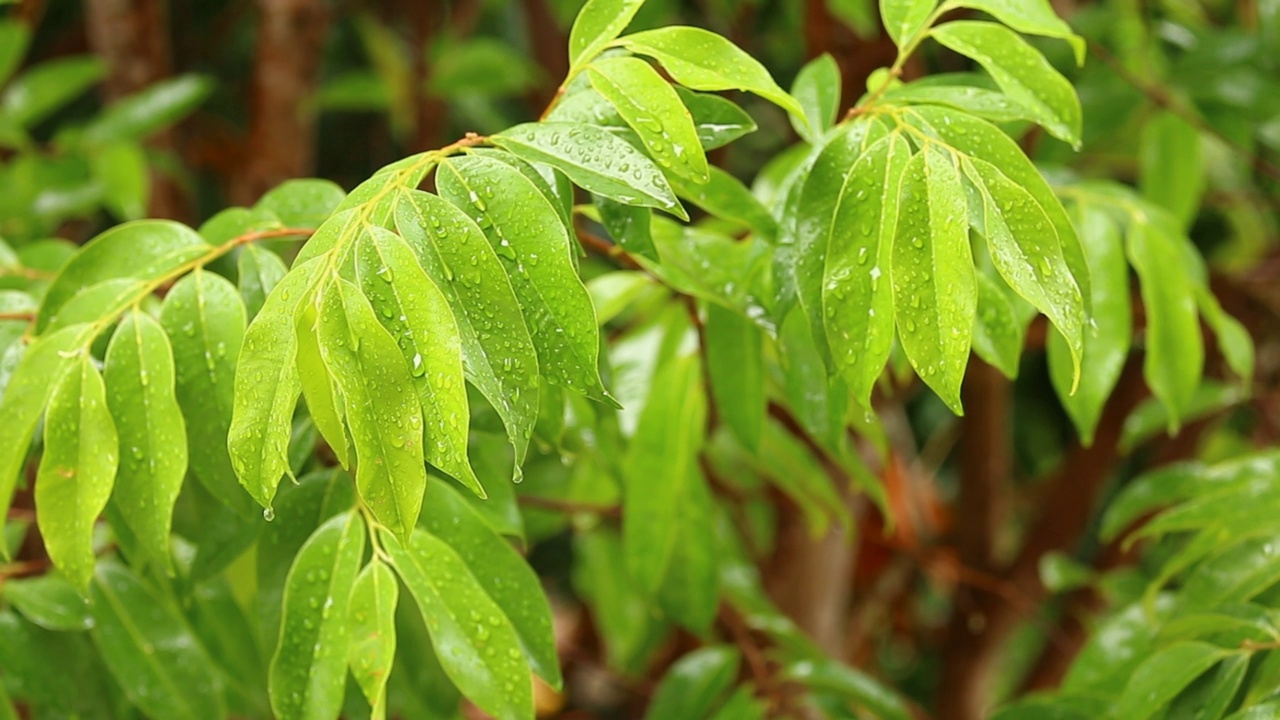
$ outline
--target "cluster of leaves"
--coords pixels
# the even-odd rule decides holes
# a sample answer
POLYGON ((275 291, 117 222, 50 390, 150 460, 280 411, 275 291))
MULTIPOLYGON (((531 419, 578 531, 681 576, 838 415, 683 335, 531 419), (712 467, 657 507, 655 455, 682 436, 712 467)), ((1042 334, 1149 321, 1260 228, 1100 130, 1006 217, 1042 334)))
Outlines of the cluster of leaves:
POLYGON ((13 76, 25 56, 32 30, 16 20, 0 20, 0 147, 5 155, 0 167, 0 180, 7 190, 0 202, 0 235, 14 239, 33 239, 50 235, 66 220, 91 216, 102 208, 121 221, 142 218, 146 212, 153 166, 173 166, 171 158, 150 158, 141 141, 180 120, 206 98, 212 88, 210 79, 194 75, 173 78, 119 100, 85 120, 58 123, 59 114, 101 80, 106 69, 100 59, 87 55, 63 57, 36 64, 13 76))
MULTIPOLYGON (((573 530, 575 587, 602 629, 609 661, 624 672, 643 668, 675 625, 710 643, 674 666, 654 698, 651 717, 764 717, 752 683, 737 686, 738 650, 716 645, 715 617, 726 610, 771 641, 787 678, 813 691, 801 700, 832 713, 908 717, 906 702, 871 679, 826 657, 765 598, 754 564, 772 543, 771 487, 796 500, 815 531, 850 522, 824 463, 880 493, 848 442, 850 428, 878 440, 871 399, 911 369, 956 412, 970 349, 1012 376, 1032 315, 1043 312, 1055 327, 1054 380, 1086 436, 1127 352, 1131 329, 1121 229, 1148 302, 1148 374, 1171 423, 1193 412, 1201 364, 1168 359, 1201 342, 1196 313, 1205 315, 1240 376, 1251 373, 1251 347, 1206 290, 1199 259, 1168 212, 1113 187, 1079 184, 1064 189, 1070 212, 1004 129, 1034 123, 1072 146, 1082 137, 1081 107, 1071 84, 1018 32, 1066 40, 1081 59, 1084 44, 1043 2, 885 0, 879 9, 900 54, 842 119, 837 66, 826 56, 805 67, 788 93, 753 59, 721 36, 693 27, 669 27, 623 35, 642 0, 590 0, 570 33, 568 75, 543 119, 413 156, 384 168, 349 194, 324 181, 290 181, 250 208, 229 208, 195 230, 172 222, 136 221, 103 233, 79 250, 48 241, 0 247, 6 282, 0 317, 0 507, 7 509, 43 417, 34 485, 36 523, 57 573, 4 582, 0 658, 8 691, 31 707, 113 718, 131 706, 151 717, 453 716, 461 696, 500 719, 532 716, 531 671, 555 688, 562 683, 547 599, 516 546, 573 530), (706 153, 756 129, 722 90, 748 91, 785 109, 803 141, 762 170, 753 188, 709 163, 706 153), (927 38, 975 60, 988 76, 950 75, 901 84, 905 62, 927 38), (603 241, 628 269, 581 279, 578 234, 603 241), (46 672, 51 652, 75 659, 96 690, 71 694, 46 672), (937 21, 958 7, 984 12, 998 20, 937 21), (772 403, 799 420, 801 437, 766 410, 772 403), (520 511, 512 479, 523 497, 545 509, 520 511), (691 224, 685 203, 706 214, 691 224), (346 693, 348 670, 362 693, 346 693)), ((6 551, 24 539, 28 522, 8 523, 6 551)))

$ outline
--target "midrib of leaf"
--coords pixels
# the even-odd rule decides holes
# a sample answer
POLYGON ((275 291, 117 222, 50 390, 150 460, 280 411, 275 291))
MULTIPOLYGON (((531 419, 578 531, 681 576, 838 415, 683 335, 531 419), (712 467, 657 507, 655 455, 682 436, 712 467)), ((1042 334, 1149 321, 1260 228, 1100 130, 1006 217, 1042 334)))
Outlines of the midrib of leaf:
POLYGON ((100 581, 98 585, 100 590, 111 605, 117 617, 146 659, 147 664, 152 666, 156 674, 168 689, 172 697, 178 698, 182 705, 188 709, 190 717, 198 717, 199 713, 194 711, 193 706, 187 704, 187 696, 174 686, 168 675, 164 670, 164 666, 157 661, 153 652, 147 652, 146 647, 150 644, 131 620, 130 616, 123 611, 123 607, 118 598, 112 590, 108 582, 100 581))

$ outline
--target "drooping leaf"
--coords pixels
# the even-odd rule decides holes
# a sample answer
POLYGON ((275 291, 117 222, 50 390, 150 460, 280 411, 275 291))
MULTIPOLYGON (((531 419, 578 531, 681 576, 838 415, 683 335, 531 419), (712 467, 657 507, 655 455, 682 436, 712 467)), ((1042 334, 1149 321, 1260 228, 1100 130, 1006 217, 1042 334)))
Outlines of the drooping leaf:
MULTIPOLYGON (((240 485, 233 468, 227 442, 234 408, 235 375, 246 326, 244 305, 234 286, 220 276, 199 269, 177 282, 167 294, 161 309, 160 322, 168 334, 174 358, 177 400, 185 416, 190 469, 199 481, 224 504, 246 516, 251 513, 253 504, 240 485)), ((259 386, 254 392, 271 389, 259 386)))
POLYGON ((651 614, 651 604, 642 593, 637 591, 627 571, 624 550, 616 531, 599 525, 590 532, 575 534, 573 580, 575 589, 586 601, 591 608, 593 619, 601 629, 602 641, 611 667, 628 670, 643 664, 647 652, 652 650, 658 639, 662 622, 651 614))
POLYGON ((381 523, 404 538, 417 522, 426 480, 423 451, 423 416, 410 371, 395 340, 377 321, 374 310, 359 289, 342 279, 323 287, 318 323, 321 354, 332 371, 336 387, 341 394, 357 460, 355 470, 359 494, 381 523))
POLYGON ((599 59, 588 65, 587 72, 593 87, 614 105, 620 115, 639 137, 651 156, 662 166, 677 176, 695 184, 708 182, 708 166, 691 115, 672 86, 660 76, 649 63, 634 57, 621 56, 599 59))
MULTIPOLYGON (((637 149, 608 131, 592 125, 546 121, 519 125, 488 138, 492 143, 530 162, 544 163, 560 170, 576 184, 589 191, 631 205, 659 208, 687 220, 687 216, 673 194, 667 180, 655 163, 637 149)), ((462 160, 450 159, 449 166, 458 166, 462 160)))
POLYGON ((119 466, 113 495, 122 516, 138 539, 140 545, 159 566, 170 571, 169 537, 173 510, 187 469, 187 438, 184 420, 175 393, 175 375, 173 355, 167 336, 159 323, 149 315, 135 310, 122 321, 112 338, 106 354, 104 376, 108 406, 118 434, 120 451, 119 466))
POLYGON ((713 303, 708 303, 705 324, 706 345, 705 350, 711 391, 721 418, 747 448, 755 450, 759 445, 763 426, 766 405, 763 351, 763 334, 759 327, 740 315, 713 303))
POLYGON ((1201 315, 1216 337, 1217 344, 1229 368, 1247 385, 1252 381, 1255 364, 1255 350, 1252 338, 1246 328, 1237 320, 1224 311, 1217 299, 1205 284, 1201 283, 1196 289, 1196 295, 1201 315))
POLYGON ((1038 123, 1056 137, 1076 147, 1080 147, 1082 116, 1080 102, 1072 85, 1033 47, 1011 30, 997 23, 964 20, 951 22, 931 28, 930 34, 943 45, 976 61, 990 74, 1004 93, 1027 109, 1038 123))
POLYGON ((404 195, 396 210, 396 228, 417 255, 423 269, 449 302, 461 338, 463 367, 467 379, 485 396, 501 417, 516 453, 516 469, 523 463, 538 406, 538 359, 516 297, 500 261, 479 227, 461 209, 435 195, 414 191, 404 195))
POLYGON ((102 563, 91 589, 91 603, 94 626, 92 636, 105 663, 130 700, 149 716, 161 720, 220 720, 226 717, 218 674, 204 649, 197 640, 181 615, 176 612, 170 599, 163 596, 121 564, 111 561, 102 563))
POLYGON ((661 720, 665 718, 700 718, 708 716, 717 706, 722 697, 732 686, 737 676, 741 655, 736 648, 728 646, 711 646, 689 653, 672 665, 660 682, 645 713, 645 720, 661 720))
POLYGON ((895 320, 902 346, 918 375, 957 413, 962 413, 960 394, 976 311, 977 287, 967 231, 967 205, 958 170, 951 156, 931 145, 910 159, 903 172, 898 220, 892 252, 895 320))
POLYGON ((571 64, 578 66, 584 62, 589 61, 606 45, 617 37, 626 27, 643 4, 645 0, 588 0, 579 12, 572 27, 569 40, 569 56, 571 64))
POLYGON ((382 541, 397 572, 414 597, 431 637, 431 643, 445 672, 466 697, 497 720, 530 720, 534 717, 531 679, 516 632, 499 607, 477 582, 464 560, 444 542, 422 529, 416 529, 407 548, 389 533, 381 533, 382 541))
POLYGON ((766 209, 739 180, 723 170, 713 166, 709 172, 708 180, 702 184, 694 184, 678 179, 674 181, 676 192, 683 198, 697 205, 716 217, 740 223, 772 242, 777 234, 776 222, 766 209))
POLYGON ((422 411, 424 456, 427 462, 454 477, 480 496, 485 494, 466 456, 468 427, 465 421, 470 415, 464 382, 460 334, 449 304, 441 290, 423 270, 411 248, 398 235, 380 228, 371 228, 357 250, 357 274, 364 293, 378 311, 377 318, 396 341, 412 375, 422 411))
POLYGON ((286 579, 279 644, 270 665, 269 678, 270 703, 275 715, 283 720, 317 720, 337 718, 342 705, 352 627, 348 618, 352 592, 363 555, 365 542, 365 524, 357 513, 351 512, 332 517, 315 531, 298 552, 286 579))
POLYGON ((94 525, 110 497, 119 460, 119 447, 116 429, 108 409, 103 381, 87 351, 81 350, 74 365, 68 369, 54 388, 46 415, 44 439, 45 449, 38 469, 35 487, 37 518, 48 554, 56 567, 78 588, 85 589, 92 578, 95 560, 93 544, 94 525))
POLYGON ((383 720, 386 716, 386 685, 395 657, 397 640, 395 617, 399 588, 395 574, 380 558, 374 557, 355 579, 349 604, 351 643, 349 658, 351 670, 372 708, 372 720, 383 720))
POLYGON ((489 242, 500 257, 518 299, 536 349, 542 375, 552 382, 606 403, 609 398, 597 371, 597 357, 599 349, 598 328, 590 298, 572 263, 572 241, 553 208, 528 180, 507 165, 486 158, 473 157, 452 159, 443 166, 437 180, 442 197, 475 214, 489 242))

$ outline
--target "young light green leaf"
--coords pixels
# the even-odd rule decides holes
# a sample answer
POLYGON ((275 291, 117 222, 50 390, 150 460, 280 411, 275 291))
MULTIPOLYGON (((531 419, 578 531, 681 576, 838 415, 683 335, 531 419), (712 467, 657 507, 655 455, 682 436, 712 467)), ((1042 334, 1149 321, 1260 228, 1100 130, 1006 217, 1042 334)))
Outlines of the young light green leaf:
POLYGON ((344 403, 345 413, 357 457, 356 482, 361 497, 383 525, 405 538, 418 520, 426 478, 423 452, 423 416, 410 371, 395 340, 377 321, 374 309, 358 288, 343 279, 323 287, 318 321, 320 349, 344 403))
POLYGON ((977 273, 978 286, 977 312, 972 339, 974 352, 1010 379, 1016 378, 1023 341, 1023 326, 1016 320, 1009 298, 997 282, 981 272, 977 273))
POLYGON ((422 410, 424 456, 427 462, 458 480, 482 498, 485 494, 467 458, 468 425, 465 421, 470 415, 463 375, 460 333, 448 301, 438 286, 422 269, 413 251, 399 235, 374 226, 359 242, 357 250, 357 274, 365 295, 378 311, 378 320, 397 343, 413 378, 422 410))
POLYGON ((645 0, 588 0, 579 12, 571 29, 569 41, 569 62, 576 67, 591 60, 606 45, 617 37, 626 27, 643 4, 645 0))
POLYGON ((541 372, 549 381, 607 403, 610 399, 596 369, 599 346, 598 328, 590 297, 572 264, 574 245, 552 206, 525 177, 507 165, 486 158, 463 157, 445 162, 437 179, 441 196, 477 216, 488 240, 503 261, 536 348, 541 372))
POLYGON ((1113 712, 1113 717, 1137 720, 1146 720, 1154 715, 1196 678, 1226 656, 1228 652, 1216 646, 1202 642, 1179 642, 1157 650, 1141 663, 1133 673, 1113 712))
POLYGON ((250 243, 242 249, 237 260, 237 275, 239 292, 243 298, 248 317, 254 317, 261 309, 271 291, 287 273, 288 269, 279 256, 270 251, 250 243))
POLYGON ((297 348, 295 313, 323 260, 313 260, 296 267, 272 290, 262 309, 246 330, 234 381, 234 402, 227 443, 233 466, 240 482, 260 505, 269 509, 281 476, 291 472, 287 452, 292 418, 301 389, 296 362, 297 348))
POLYGON ((645 720, 663 720, 667 718, 703 718, 713 711, 722 697, 732 686, 737 677, 742 655, 733 646, 709 646, 690 653, 679 659, 662 678, 645 713, 645 720))
POLYGON ((122 224, 95 237, 63 267, 47 290, 42 301, 36 328, 42 331, 53 317, 70 298, 83 289, 107 280, 122 278, 152 280, 179 267, 184 263, 207 252, 210 248, 196 232, 176 222, 161 220, 145 220, 122 224))
POLYGON ((835 368, 843 374, 855 399, 865 407, 869 407, 872 390, 888 358, 893 340, 894 299, 891 282, 880 278, 893 267, 891 256, 898 218, 899 188, 911 149, 902 135, 894 134, 872 144, 845 172, 825 243, 826 257, 821 280, 821 315, 835 368))
POLYGON ((1078 368, 1083 350, 1085 327, 1085 302, 1062 250, 1062 245, 1045 210, 1027 191, 1010 179, 993 164, 979 158, 963 158, 960 168, 978 190, 981 197, 981 225, 978 229, 984 235, 993 264, 1011 288, 1047 316, 1068 343, 1074 366, 1078 368))
POLYGON ((386 720, 386 684, 394 662, 397 639, 395 617, 399 588, 395 573, 376 555, 356 578, 350 599, 349 620, 351 639, 349 662, 352 673, 372 707, 371 720, 386 720))
POLYGON ((534 716, 531 677, 522 654, 517 634, 501 609, 477 582, 464 560, 444 542, 422 529, 416 529, 407 548, 388 532, 381 533, 382 542, 397 572, 413 596, 429 630, 433 648, 446 674, 468 699, 498 720, 531 720, 534 716))
POLYGON ((172 514, 187 468, 188 453, 185 424, 175 393, 175 374, 173 354, 164 329, 149 315, 135 309, 118 326, 106 353, 104 372, 108 406, 119 436, 120 458, 114 493, 116 504, 126 523, 136 536, 140 545, 160 567, 172 572, 169 543, 172 514))
POLYGON ((1132 334, 1132 316, 1128 269, 1120 229, 1105 211, 1081 204, 1075 209, 1081 240, 1086 246, 1092 289, 1093 325, 1085 331, 1078 386, 1072 394, 1076 368, 1066 341, 1057 333, 1051 333, 1048 339, 1048 359, 1051 379, 1059 398, 1085 444, 1091 445, 1102 409, 1117 381, 1128 355, 1132 334))
POLYGON ((635 53, 653 58, 658 61, 675 81, 693 90, 706 91, 739 90, 753 93, 775 104, 798 117, 804 118, 804 112, 795 99, 780 88, 763 65, 725 38, 702 28, 682 26, 670 26, 625 36, 619 39, 618 43, 635 53))
POLYGON ((956 5, 982 11, 992 16, 1004 24, 1021 33, 1061 39, 1067 41, 1073 49, 1077 64, 1083 65, 1086 51, 1085 39, 1074 33, 1069 25, 1057 16, 1052 5, 1046 0, 957 0, 956 5))
POLYGON ((221 276, 198 269, 176 283, 167 294, 161 309, 160 322, 168 334, 173 353, 176 376, 176 396, 185 416, 190 470, 219 501, 245 515, 251 515, 253 504, 236 478, 227 446, 234 404, 234 379, 246 324, 244 306, 234 287, 221 276))
POLYGON ((86 589, 92 577, 95 559, 93 544, 94 525, 109 499, 119 460, 117 432, 107 406, 103 381, 86 349, 81 350, 75 365, 68 369, 53 391, 46 416, 44 438, 45 449, 39 465, 35 487, 37 519, 49 558, 76 588, 86 589))
POLYGON ((962 414, 960 394, 976 312, 977 288, 967 229, 968 214, 965 193, 952 155, 929 144, 924 150, 911 158, 903 172, 897 227, 892 251, 893 269, 891 276, 894 298, 895 320, 904 351, 919 376, 958 414, 962 414))
POLYGON ((160 720, 220 720, 226 717, 218 674, 207 654, 175 607, 173 599, 164 597, 127 568, 115 561, 105 561, 99 569, 90 594, 94 627, 92 637, 103 660, 132 703, 148 716, 160 720))
POLYGON ((84 596, 65 578, 53 572, 32 577, 7 579, 2 588, 4 599, 20 611, 28 620, 48 630, 68 632, 89 630, 93 625, 89 604, 84 596))
POLYGON ((283 720, 326 720, 338 717, 342 704, 352 626, 349 620, 352 592, 363 556, 365 541, 365 524, 356 512, 348 512, 330 519, 312 534, 299 551, 286 580, 279 644, 270 665, 269 680, 270 703, 275 715, 283 720))
POLYGON ((1186 240, 1168 235, 1161 225, 1135 217, 1128 227, 1125 244, 1130 263, 1138 275, 1146 318, 1146 338, 1144 352, 1144 375, 1152 392, 1169 411, 1169 432, 1176 431, 1190 406, 1203 370, 1204 352, 1195 295, 1194 281, 1181 259, 1182 253, 1177 244, 1186 240))
POLYGON ((0 401, 0 426, 6 429, 0 435, 0 507, 7 513, 16 483, 24 468, 30 442, 38 421, 44 412, 54 389, 69 370, 78 364, 77 350, 92 339, 87 326, 72 326, 40 337, 27 349, 11 378, 0 401))
POLYGON ((763 352, 763 333, 754 323, 737 313, 714 303, 707 303, 704 327, 706 344, 705 350, 711 391, 721 417, 746 448, 753 450, 759 447, 766 406, 763 352))
POLYGON ((695 184, 707 182, 708 165, 691 116, 675 90, 649 63, 634 57, 621 56, 598 59, 587 66, 587 72, 592 86, 616 108, 619 114, 636 133, 652 157, 673 174, 695 184))
MULTIPOLYGON (((638 150, 612 133, 597 126, 562 122, 540 122, 519 125, 488 138, 492 143, 530 162, 543 163, 559 169, 576 184, 589 191, 631 205, 659 208, 687 220, 687 216, 673 194, 666 178, 655 163, 638 150)), ((445 166, 457 166, 461 160, 450 159, 445 166)))
POLYGON ((562 682, 553 633, 551 613, 538 577, 511 544, 496 533, 470 504, 450 486, 441 482, 433 482, 429 486, 424 504, 426 508, 419 525, 450 546, 474 569, 483 568, 483 572, 475 572, 475 581, 497 605, 513 627, 533 670, 557 689, 562 682))
POLYGON ((702 184, 693 184, 680 179, 673 180, 676 191, 681 197, 699 206, 714 216, 743 224, 770 242, 775 241, 777 234, 777 223, 768 211, 738 179, 714 165, 709 172, 708 180, 702 184))
POLYGON ((916 40, 918 35, 924 30, 934 9, 937 4, 936 0, 880 0, 879 4, 881 17, 887 32, 901 53, 916 40))
POLYGON ((402 196, 396 210, 395 224, 401 235, 417 255, 423 269, 449 302, 461 340, 463 368, 466 378, 481 392, 501 417, 515 451, 517 473, 523 462, 538 408, 538 359, 518 302, 500 260, 480 229, 462 210, 438 196, 412 190, 402 196))
POLYGON ((1056 137, 1078 148, 1081 142, 1082 110, 1074 88, 1044 57, 1041 53, 1008 28, 991 22, 966 20, 949 22, 931 29, 930 34, 943 45, 976 61, 989 73, 1006 95, 1026 108, 1035 121, 1056 137))
POLYGON ((794 129, 811 144, 817 145, 822 137, 835 123, 841 99, 841 75, 839 67, 833 57, 826 52, 806 64, 796 76, 791 89, 791 94, 803 109, 807 124, 803 123, 792 117, 791 122, 794 129))

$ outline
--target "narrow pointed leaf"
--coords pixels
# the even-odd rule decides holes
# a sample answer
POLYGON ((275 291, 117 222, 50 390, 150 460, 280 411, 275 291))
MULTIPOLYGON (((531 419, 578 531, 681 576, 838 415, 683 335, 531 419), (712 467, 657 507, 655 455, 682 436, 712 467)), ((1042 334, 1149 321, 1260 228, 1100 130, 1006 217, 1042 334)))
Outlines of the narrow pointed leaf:
POLYGON ((508 166, 486 158, 460 158, 444 164, 437 179, 442 196, 477 217, 489 241, 499 256, 515 291, 537 351, 541 372, 548 380, 601 401, 609 401, 597 369, 599 332, 589 294, 574 268, 571 255, 576 250, 553 208, 528 180, 508 166))
POLYGON ((357 271, 363 292, 377 310, 377 319, 395 339, 410 371, 422 409, 424 456, 427 462, 457 479, 482 498, 485 494, 467 458, 468 419, 470 414, 464 382, 460 334, 449 304, 441 290, 423 270, 411 248, 398 235, 380 228, 371 228, 357 249, 357 271))
MULTIPOLYGON (((544 122, 519 125, 488 138, 492 143, 530 162, 544 163, 562 171, 577 185, 589 191, 627 204, 658 208, 683 218, 687 218, 659 167, 640 151, 608 131, 595 126, 576 123, 544 122)), ((460 161, 450 160, 448 164, 456 166, 460 161)))
POLYGON ((742 655, 737 649, 729 646, 710 646, 690 653, 679 659, 663 677, 654 693, 645 715, 645 720, 662 720, 666 718, 702 718, 708 715, 732 686, 737 677, 742 655))
POLYGON ((384 720, 386 716, 386 684, 394 661, 397 641, 395 614, 399 590, 398 581, 393 571, 377 556, 356 577, 349 604, 351 642, 349 661, 352 673, 372 708, 371 720, 384 720))
POLYGON ((358 513, 350 512, 332 518, 315 531, 298 552, 286 580, 279 644, 270 665, 269 678, 270 703, 275 715, 282 720, 330 720, 338 716, 342 706, 351 630, 348 616, 352 591, 364 552, 365 526, 358 513))
POLYGON ((929 145, 909 161, 903 173, 898 221, 892 254, 895 320, 904 351, 919 376, 958 414, 962 413, 960 393, 976 311, 977 289, 968 236, 966 199, 958 171, 950 155, 929 145))
POLYGON ((1200 642, 1180 642, 1161 649, 1150 655, 1133 673, 1113 712, 1113 717, 1137 720, 1145 720, 1153 716, 1197 677, 1226 656, 1227 652, 1211 644, 1200 642))
POLYGON ((92 578, 95 560, 93 544, 94 525, 109 499, 119 460, 117 432, 107 406, 102 379, 86 350, 81 352, 77 364, 66 372, 53 391, 46 416, 44 439, 45 449, 39 465, 35 488, 37 519, 49 557, 57 568, 77 587, 84 590, 92 578))
POLYGON ((181 615, 174 610, 171 598, 165 598, 118 562, 103 562, 91 589, 91 602, 94 625, 92 637, 105 663, 130 700, 149 717, 159 720, 221 720, 227 716, 223 706, 219 676, 208 656, 181 615))
POLYGON ((459 208, 435 195, 414 191, 404 194, 396 212, 396 228, 416 254, 423 269, 449 302, 461 340, 463 369, 467 379, 483 394, 501 417, 515 451, 517 469, 523 462, 538 408, 538 358, 515 295, 500 261, 480 228, 459 208))
POLYGON ((590 59, 623 31, 643 4, 645 0, 588 0, 579 12, 572 27, 569 40, 569 56, 571 64, 576 66, 590 59))
POLYGON ((720 416, 746 448, 754 450, 759 447, 764 421, 766 405, 763 351, 763 333, 756 325, 744 317, 715 303, 708 303, 705 323, 706 357, 711 391, 720 416))
POLYGON ((104 373, 109 408, 119 436, 120 458, 114 494, 118 509, 140 544, 162 568, 172 571, 169 549, 169 539, 173 509, 186 473, 188 457, 185 424, 175 393, 175 374, 172 350, 163 328, 150 315, 134 310, 118 327, 107 350, 104 373))
POLYGON ((409 369, 394 339, 378 322, 368 300, 351 284, 341 280, 324 288, 319 317, 320 348, 341 395, 356 454, 356 483, 362 498, 382 524, 404 538, 418 520, 426 478, 422 444, 423 422, 422 411, 409 369))
POLYGON ((833 57, 826 52, 806 64, 797 75, 790 92, 803 109, 808 126, 792 118, 792 127, 811 144, 818 144, 819 140, 835 123, 841 100, 841 75, 839 67, 833 57))
POLYGON ((430 633, 431 643, 444 671, 462 693, 478 707, 498 720, 532 720, 534 714, 531 677, 515 631, 498 606, 477 582, 463 559, 444 542, 422 529, 416 529, 406 547, 388 533, 382 533, 382 540, 394 567, 414 598, 430 633))

